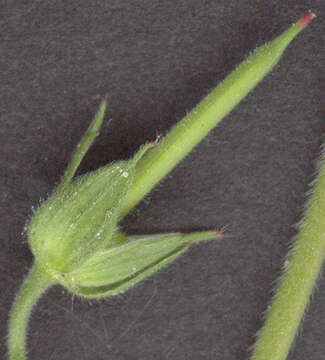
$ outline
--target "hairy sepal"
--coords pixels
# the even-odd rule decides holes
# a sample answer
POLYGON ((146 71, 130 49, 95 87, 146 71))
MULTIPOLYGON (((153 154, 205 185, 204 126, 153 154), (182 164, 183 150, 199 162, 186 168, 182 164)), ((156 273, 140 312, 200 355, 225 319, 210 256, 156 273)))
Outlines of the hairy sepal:
POLYGON ((125 242, 121 245, 97 253, 80 267, 74 271, 63 275, 62 280, 65 286, 78 295, 89 298, 99 298, 120 293, 125 291, 154 273, 177 258, 187 250, 192 243, 203 240, 207 240, 220 237, 220 235, 214 231, 206 231, 187 234, 176 233, 164 234, 146 235, 130 236, 125 238, 125 242))
POLYGON ((97 252, 114 245, 116 228, 124 200, 134 179, 136 163, 151 145, 147 144, 142 147, 132 160, 114 163, 82 176, 64 186, 59 188, 47 201, 42 204, 31 221, 29 228, 29 243, 36 260, 57 280, 60 274, 74 270, 90 258, 97 252))

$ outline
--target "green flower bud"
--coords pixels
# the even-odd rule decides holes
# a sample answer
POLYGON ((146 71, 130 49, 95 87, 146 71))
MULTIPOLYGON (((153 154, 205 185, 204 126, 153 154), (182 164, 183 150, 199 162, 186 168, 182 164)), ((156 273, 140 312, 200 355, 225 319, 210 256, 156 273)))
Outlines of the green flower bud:
POLYGON ((78 295, 90 298, 97 298, 122 292, 149 276, 180 255, 194 242, 220 237, 221 233, 214 231, 199 232, 187 234, 174 233, 168 234, 143 235, 126 237, 123 233, 117 230, 117 225, 125 199, 133 182, 137 163, 154 143, 142 146, 132 160, 117 162, 82 176, 71 182, 58 187, 57 191, 40 207, 31 221, 29 228, 29 241, 31 249, 39 266, 51 277, 54 282, 62 284, 71 291, 78 295))
POLYGON ((113 236, 119 219, 122 205, 134 178, 136 164, 144 154, 154 144, 145 144, 131 160, 117 162, 82 176, 71 182, 59 187, 57 191, 40 207, 32 219, 29 228, 29 244, 37 262, 55 281, 59 281, 64 273, 75 271, 83 264, 98 252, 108 248, 116 242, 113 236))
POLYGON ((77 295, 89 298, 98 298, 122 292, 149 276, 180 255, 194 242, 220 237, 222 234, 215 231, 211 231, 182 234, 178 233, 134 236, 125 236, 118 228, 118 222, 122 217, 126 198, 134 182, 138 163, 151 147, 155 146, 156 142, 144 144, 131 160, 116 162, 72 180, 79 164, 98 132, 102 122, 107 102, 104 101, 91 125, 77 147, 76 151, 71 160, 61 182, 52 196, 39 207, 31 221, 28 228, 29 244, 34 255, 37 266, 53 283, 59 283, 77 295))

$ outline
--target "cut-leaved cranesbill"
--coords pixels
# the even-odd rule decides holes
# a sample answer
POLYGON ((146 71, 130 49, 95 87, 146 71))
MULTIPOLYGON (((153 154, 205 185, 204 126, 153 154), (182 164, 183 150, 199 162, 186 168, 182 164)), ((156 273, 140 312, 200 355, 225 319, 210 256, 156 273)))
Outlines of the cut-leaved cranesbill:
POLYGON ((158 143, 144 144, 131 160, 110 164, 98 170, 73 179, 79 165, 98 132, 104 117, 107 101, 103 101, 97 115, 78 145, 61 182, 50 197, 39 208, 31 220, 28 228, 29 244, 35 258, 34 264, 17 295, 10 314, 8 344, 10 360, 26 360, 26 330, 31 310, 39 297, 49 287, 56 284, 64 285, 72 293, 89 298, 98 298, 123 292, 152 274, 181 255, 192 244, 204 240, 221 238, 223 233, 213 230, 182 234, 178 233, 132 236, 125 235, 119 228, 118 223, 133 207, 197 145, 199 141, 229 113, 263 78, 277 63, 285 49, 293 39, 307 24, 312 19, 312 14, 308 14, 274 40, 258 48, 206 97, 158 143))

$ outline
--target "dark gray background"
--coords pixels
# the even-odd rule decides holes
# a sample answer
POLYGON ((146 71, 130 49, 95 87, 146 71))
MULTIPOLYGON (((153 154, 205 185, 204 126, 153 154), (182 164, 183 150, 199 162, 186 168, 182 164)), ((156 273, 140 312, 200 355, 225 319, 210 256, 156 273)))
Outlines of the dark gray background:
MULTIPOLYGON (((123 223, 129 233, 142 233, 201 230, 215 228, 226 229, 227 235, 223 241, 213 241, 192 247, 184 256, 162 271, 124 294, 98 302, 74 299, 61 287, 52 288, 41 300, 33 313, 29 331, 29 360, 64 360, 203 359, 244 360, 249 358, 249 348, 262 324, 262 313, 266 308, 285 256, 296 231, 294 227, 301 217, 309 184, 313 177, 325 127, 324 25, 325 5, 323 0, 256 1, 250 0, 99 1, 2 1, 0 8, 0 139, 1 143, 0 214, 1 313, 0 356, 5 358, 6 324, 11 303, 33 259, 22 231, 32 207, 48 194, 59 181, 74 147, 87 127, 102 98, 108 94, 108 110, 102 132, 81 166, 80 174, 112 161, 129 158, 142 143, 164 133, 183 116, 257 46, 273 38, 311 9, 319 16, 290 46, 278 66, 155 190, 123 223)), ((320 359, 325 357, 325 278, 320 280, 290 359, 320 359)))

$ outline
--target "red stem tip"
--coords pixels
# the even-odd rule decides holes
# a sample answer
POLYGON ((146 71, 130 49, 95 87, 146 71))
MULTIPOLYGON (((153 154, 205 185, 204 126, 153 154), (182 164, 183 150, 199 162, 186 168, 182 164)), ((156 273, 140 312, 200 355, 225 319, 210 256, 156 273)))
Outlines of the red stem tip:
POLYGON ((298 22, 301 26, 305 27, 317 16, 313 13, 311 12, 309 12, 305 14, 298 22))
POLYGON ((225 235, 225 233, 219 230, 215 230, 216 234, 221 237, 224 237, 225 235))

